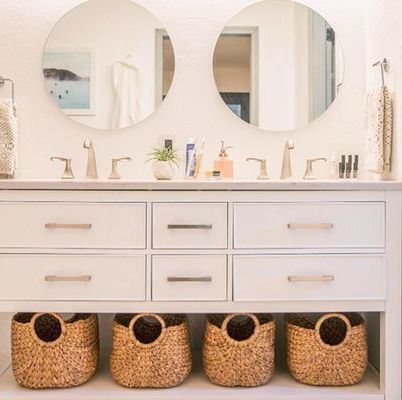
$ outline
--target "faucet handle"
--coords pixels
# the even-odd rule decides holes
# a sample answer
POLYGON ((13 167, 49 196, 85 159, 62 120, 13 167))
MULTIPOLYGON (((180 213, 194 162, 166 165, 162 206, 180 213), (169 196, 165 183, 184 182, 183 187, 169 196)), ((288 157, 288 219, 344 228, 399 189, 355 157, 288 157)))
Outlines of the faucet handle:
POLYGON ((327 160, 327 158, 321 157, 319 158, 311 159, 307 159, 306 161, 307 165, 306 166, 306 170, 303 179, 308 180, 313 180, 317 179, 313 172, 313 163, 317 161, 322 161, 326 162, 327 160))
POLYGON ((121 177, 118 171, 118 163, 122 161, 131 161, 133 160, 129 157, 122 157, 120 158, 116 158, 112 159, 112 169, 109 179, 121 179, 121 177))
POLYGON ((74 175, 72 171, 71 163, 71 159, 60 157, 51 157, 51 161, 60 161, 65 162, 65 168, 62 176, 61 179, 74 179, 74 175))
POLYGON ((257 179, 264 180, 269 179, 269 177, 267 171, 267 160, 265 159, 251 158, 247 158, 246 160, 247 162, 254 161, 259 162, 260 164, 260 171, 258 176, 257 179))

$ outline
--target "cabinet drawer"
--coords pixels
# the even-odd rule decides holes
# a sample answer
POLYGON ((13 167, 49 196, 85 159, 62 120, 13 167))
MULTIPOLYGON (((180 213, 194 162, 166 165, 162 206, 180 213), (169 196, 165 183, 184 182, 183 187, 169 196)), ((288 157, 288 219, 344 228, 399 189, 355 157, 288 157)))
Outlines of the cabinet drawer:
POLYGON ((0 203, 0 247, 49 248, 95 248, 132 249, 136 248, 141 249, 145 248, 146 228, 146 205, 142 203, 25 203, 0 203))
POLYGON ((145 256, 72 255, 5 255, 0 257, 0 274, 2 278, 0 282, 0 299, 9 300, 58 301, 82 301, 145 300, 145 256))
POLYGON ((234 209, 234 246, 239 249, 260 248, 381 248, 385 246, 385 203, 369 203, 236 203, 234 209))
POLYGON ((214 255, 194 255, 186 256, 153 256, 152 261, 152 297, 154 301, 223 301, 227 299, 227 263, 226 256, 214 255))
POLYGON ((234 256, 234 300, 239 301, 295 300, 336 300, 365 299, 385 299, 384 266, 384 258, 380 256, 319 256, 234 256))
POLYGON ((153 205, 153 249, 222 249, 227 248, 227 203, 157 203, 153 205))

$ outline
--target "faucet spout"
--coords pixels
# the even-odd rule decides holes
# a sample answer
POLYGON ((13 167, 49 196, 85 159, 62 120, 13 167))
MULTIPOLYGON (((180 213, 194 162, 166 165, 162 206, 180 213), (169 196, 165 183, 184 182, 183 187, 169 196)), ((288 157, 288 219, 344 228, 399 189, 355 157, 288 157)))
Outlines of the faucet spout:
POLYGON ((96 179, 98 178, 96 161, 95 151, 91 139, 87 138, 88 139, 85 139, 83 147, 88 150, 87 155, 87 167, 86 178, 89 179, 96 179))
POLYGON ((293 140, 288 139, 285 145, 282 164, 281 174, 281 178, 282 180, 291 179, 292 177, 291 159, 290 154, 290 150, 292 150, 295 148, 293 140))

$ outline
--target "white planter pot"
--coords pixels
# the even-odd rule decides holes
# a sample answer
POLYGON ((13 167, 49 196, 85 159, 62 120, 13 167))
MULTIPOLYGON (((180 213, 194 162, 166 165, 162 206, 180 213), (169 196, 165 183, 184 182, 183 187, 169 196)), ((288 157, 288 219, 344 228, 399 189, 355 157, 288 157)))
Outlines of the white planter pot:
POLYGON ((152 170, 154 177, 158 180, 171 180, 174 176, 175 173, 174 168, 169 162, 165 161, 154 161, 152 164, 152 170))

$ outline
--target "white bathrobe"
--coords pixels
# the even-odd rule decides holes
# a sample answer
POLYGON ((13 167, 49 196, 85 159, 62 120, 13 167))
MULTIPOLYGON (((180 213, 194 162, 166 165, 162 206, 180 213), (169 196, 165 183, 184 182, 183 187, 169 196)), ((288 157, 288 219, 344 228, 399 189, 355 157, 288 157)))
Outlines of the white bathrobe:
POLYGON ((110 127, 113 129, 117 129, 129 127, 133 125, 140 120, 139 92, 139 72, 135 67, 125 62, 116 62, 113 67, 113 79, 114 97, 112 109, 110 127))

